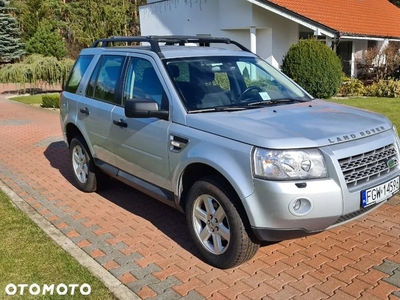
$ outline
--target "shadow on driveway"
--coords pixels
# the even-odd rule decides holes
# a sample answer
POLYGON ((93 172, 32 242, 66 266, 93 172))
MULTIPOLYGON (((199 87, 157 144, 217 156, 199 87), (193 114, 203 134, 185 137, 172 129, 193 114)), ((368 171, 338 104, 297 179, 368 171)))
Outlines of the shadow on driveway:
MULTIPOLYGON (((111 179, 109 188, 98 192, 99 195, 133 214, 149 221, 167 236, 193 255, 199 257, 198 251, 190 236, 187 225, 185 215, 174 209, 144 194, 139 191, 124 184, 115 179, 111 179)), ((75 186, 75 183, 69 160, 69 150, 63 141, 53 142, 45 149, 44 155, 49 161, 52 167, 58 169, 62 176, 69 182, 75 186)))

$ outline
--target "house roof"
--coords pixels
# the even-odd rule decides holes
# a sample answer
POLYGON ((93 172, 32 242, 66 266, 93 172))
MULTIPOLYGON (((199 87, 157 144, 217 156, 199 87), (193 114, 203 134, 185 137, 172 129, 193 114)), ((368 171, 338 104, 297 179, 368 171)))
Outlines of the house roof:
POLYGON ((400 39, 400 9, 386 0, 271 0, 263 2, 273 4, 297 15, 299 15, 339 32, 344 35, 392 38, 400 39))

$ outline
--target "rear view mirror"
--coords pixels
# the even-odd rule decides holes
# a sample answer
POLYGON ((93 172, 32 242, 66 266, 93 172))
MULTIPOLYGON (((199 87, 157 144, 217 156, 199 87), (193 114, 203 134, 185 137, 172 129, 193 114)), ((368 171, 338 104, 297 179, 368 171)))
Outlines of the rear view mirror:
POLYGON ((135 98, 133 99, 128 99, 125 104, 125 116, 129 118, 145 118, 156 117, 156 118, 168 120, 169 112, 167 111, 159 111, 158 104, 156 101, 149 99, 135 98))

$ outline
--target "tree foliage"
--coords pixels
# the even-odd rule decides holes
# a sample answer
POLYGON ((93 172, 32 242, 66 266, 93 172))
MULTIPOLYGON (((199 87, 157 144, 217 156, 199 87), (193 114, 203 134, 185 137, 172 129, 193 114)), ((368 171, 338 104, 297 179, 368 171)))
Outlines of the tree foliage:
POLYGON ((400 8, 400 0, 390 0, 388 1, 400 8))
POLYGON ((327 98, 331 97, 337 93, 341 83, 342 77, 342 65, 338 56, 324 43, 322 43, 314 39, 309 39, 307 40, 301 40, 297 43, 291 46, 283 60, 282 71, 287 75, 293 79, 308 92, 315 97, 320 98, 327 98))
POLYGON ((66 52, 66 46, 64 41, 62 37, 58 32, 51 22, 44 18, 40 23, 38 28, 33 37, 28 40, 26 44, 26 49, 28 53, 35 54, 41 54, 45 56, 53 56, 59 59, 65 56, 66 52))
POLYGON ((358 58, 356 61, 359 74, 358 77, 365 80, 367 79, 371 79, 375 81, 383 80, 393 76, 392 74, 400 67, 400 42, 390 42, 381 48, 377 47, 372 48, 365 51, 362 58, 358 58))
POLYGON ((94 40, 115 35, 135 35, 139 34, 139 29, 138 6, 146 3, 146 0, 100 0, 96 1, 90 0, 14 0, 21 26, 24 41, 30 40, 36 33, 39 29, 41 23, 45 20, 49 21, 63 38, 66 43, 69 57, 75 57, 81 48, 89 46, 94 40))
POLYGON ((10 7, 10 2, 5 0, 0 0, 0 62, 10 62, 19 59, 24 53, 23 45, 20 41, 20 36, 19 25, 16 18, 12 17, 10 13, 14 9, 10 7))

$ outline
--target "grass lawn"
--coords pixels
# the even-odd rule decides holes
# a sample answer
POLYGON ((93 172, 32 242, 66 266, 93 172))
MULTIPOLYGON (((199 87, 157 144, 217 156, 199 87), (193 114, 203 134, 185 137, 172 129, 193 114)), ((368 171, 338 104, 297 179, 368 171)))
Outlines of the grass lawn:
POLYGON ((42 104, 42 95, 40 94, 36 95, 22 96, 12 97, 8 99, 19 102, 26 104, 34 105, 37 104, 39 105, 42 104))
POLYGON ((85 268, 80 265, 76 260, 55 243, 35 224, 18 209, 13 206, 8 198, 4 193, 0 191, 0 294, 0 299, 68 299, 115 299, 105 286, 85 268), (79 284, 80 286, 85 283, 90 284, 92 292, 90 296, 82 296, 79 291, 79 287, 75 292, 75 296, 71 296, 70 292, 64 296, 59 296, 55 291, 52 297, 48 292, 46 296, 31 296, 26 288, 23 296, 19 296, 19 288, 16 296, 8 296, 5 292, 5 288, 9 283, 31 285, 35 283, 39 285, 42 291, 44 285, 49 285, 54 284, 56 288, 60 283, 68 285, 71 284, 79 284))
POLYGON ((349 99, 343 98, 345 99, 330 99, 330 101, 351 106, 365 109, 386 115, 395 125, 400 130, 400 98, 347 98, 349 99))

